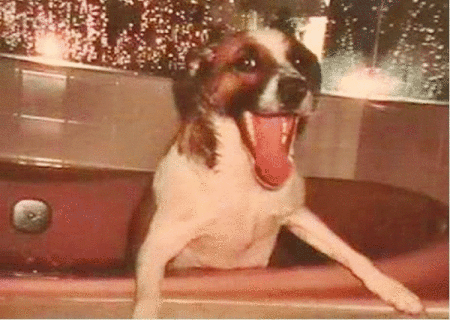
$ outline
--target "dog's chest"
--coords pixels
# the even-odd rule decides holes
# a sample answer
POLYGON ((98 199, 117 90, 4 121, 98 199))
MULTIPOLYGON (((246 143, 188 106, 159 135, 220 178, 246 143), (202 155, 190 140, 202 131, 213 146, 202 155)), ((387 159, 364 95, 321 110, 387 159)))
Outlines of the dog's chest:
MULTIPOLYGON (((261 187, 255 179, 251 160, 241 142, 239 132, 233 122, 224 121, 218 124, 220 137, 218 165, 213 169, 208 169, 178 154, 175 148, 169 152, 160 169, 158 181, 156 185, 159 201, 166 201, 170 198, 180 202, 177 207, 193 215, 192 219, 206 222, 197 235, 172 262, 174 268, 194 267, 235 268, 265 266, 268 261, 280 227, 284 217, 292 213, 302 202, 301 189, 298 185, 299 179, 295 176, 280 190, 270 191, 261 187)), ((169 212, 169 219, 183 219, 180 212, 169 212)))
POLYGON ((174 268, 193 267, 207 267, 228 269, 232 268, 253 267, 262 267, 267 265, 280 227, 284 216, 289 212, 286 207, 276 206, 267 199, 256 197, 250 193, 225 193, 219 197, 211 195, 195 208, 195 214, 205 216, 210 218, 198 233, 196 237, 187 245, 173 262, 174 268))

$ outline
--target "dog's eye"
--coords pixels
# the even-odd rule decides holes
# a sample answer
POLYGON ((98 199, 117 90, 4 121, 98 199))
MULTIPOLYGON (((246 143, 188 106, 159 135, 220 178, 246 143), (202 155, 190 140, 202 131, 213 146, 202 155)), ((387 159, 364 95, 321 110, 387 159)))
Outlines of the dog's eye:
POLYGON ((258 65, 258 60, 257 53, 253 50, 250 48, 245 51, 245 52, 233 65, 235 71, 248 73, 249 72, 255 71, 258 65))
POLYGON ((256 59, 249 57, 245 58, 242 58, 237 61, 236 62, 234 65, 234 69, 239 72, 249 72, 253 71, 256 67, 257 66, 257 62, 256 59))

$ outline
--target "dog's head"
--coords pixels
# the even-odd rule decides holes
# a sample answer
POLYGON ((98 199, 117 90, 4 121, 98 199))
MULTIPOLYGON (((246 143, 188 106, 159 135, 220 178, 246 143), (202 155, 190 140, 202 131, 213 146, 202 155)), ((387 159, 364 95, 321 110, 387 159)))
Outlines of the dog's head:
MULTIPOLYGON (((217 144, 214 137, 213 129, 208 122, 208 115, 213 113, 233 118, 240 129, 242 140, 251 154, 254 161, 255 172, 259 182, 265 187, 272 189, 281 186, 289 177, 293 167, 292 145, 299 126, 311 112, 314 106, 313 96, 320 91, 321 77, 320 68, 316 56, 295 39, 278 31, 268 30, 238 33, 225 39, 222 43, 198 49, 186 57, 187 76, 175 82, 174 88, 175 102, 182 119, 188 123, 197 123, 202 131, 213 136, 204 139, 202 148, 197 146, 197 150, 215 149, 217 144)), ((209 150, 202 155, 207 158, 206 162, 211 167, 215 165, 216 150, 209 150)))

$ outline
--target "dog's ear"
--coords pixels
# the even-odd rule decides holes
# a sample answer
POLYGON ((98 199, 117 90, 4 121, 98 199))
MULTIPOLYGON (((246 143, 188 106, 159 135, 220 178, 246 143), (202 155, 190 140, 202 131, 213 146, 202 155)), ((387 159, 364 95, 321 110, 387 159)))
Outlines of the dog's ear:
POLYGON ((189 51, 185 58, 186 68, 183 72, 176 76, 174 80, 173 91, 176 107, 182 120, 192 120, 196 118, 200 115, 200 107, 202 103, 202 87, 204 82, 208 77, 208 75, 214 54, 212 47, 208 46, 209 47, 194 48, 189 51))
POLYGON ((203 47, 198 47, 191 49, 188 53, 185 58, 186 68, 188 72, 191 77, 201 77, 205 71, 210 69, 210 66, 214 58, 214 45, 211 45, 203 47))

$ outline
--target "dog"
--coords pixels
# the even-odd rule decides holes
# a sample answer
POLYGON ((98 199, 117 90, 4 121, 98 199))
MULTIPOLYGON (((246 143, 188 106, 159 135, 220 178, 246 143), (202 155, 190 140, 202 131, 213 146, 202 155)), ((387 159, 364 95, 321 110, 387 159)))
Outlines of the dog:
POLYGON ((354 250, 330 230, 304 203, 304 180, 295 172, 293 144, 296 136, 314 109, 315 97, 320 90, 321 72, 317 57, 293 37, 273 29, 239 32, 226 38, 222 43, 198 49, 186 57, 187 75, 174 83, 174 99, 181 119, 179 130, 155 172, 154 189, 157 208, 152 220, 149 232, 139 251, 137 263, 137 290, 134 318, 155 318, 161 301, 159 286, 167 266, 174 268, 202 267, 224 269, 264 267, 268 264, 280 227, 284 225, 295 235, 349 269, 368 289, 399 310, 411 314, 417 314, 425 310, 420 299, 403 285, 377 270, 370 260, 354 250))

